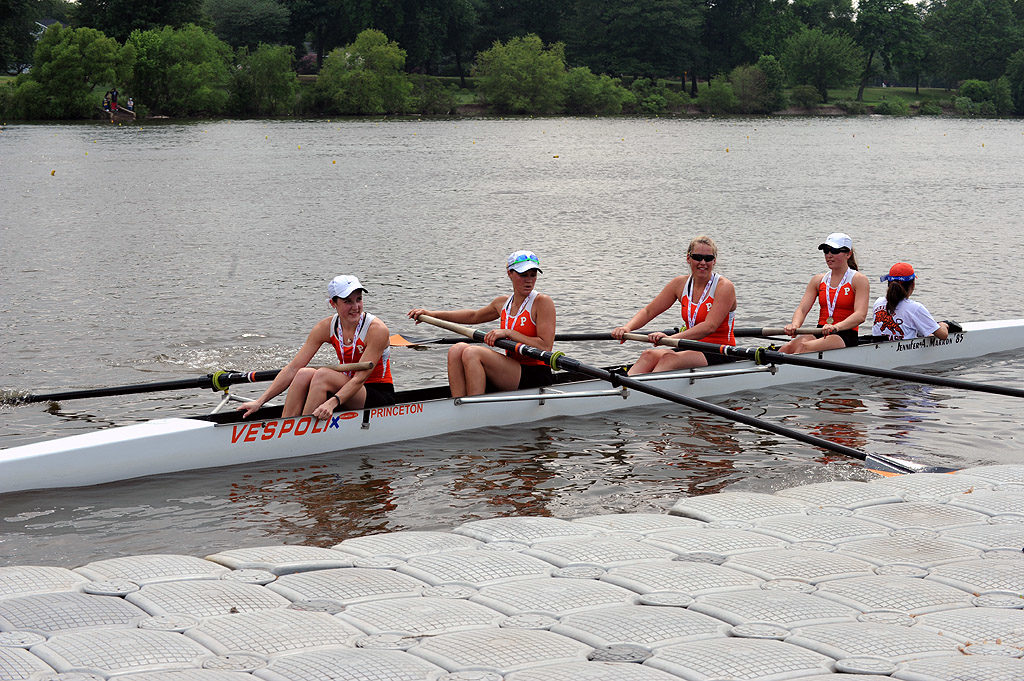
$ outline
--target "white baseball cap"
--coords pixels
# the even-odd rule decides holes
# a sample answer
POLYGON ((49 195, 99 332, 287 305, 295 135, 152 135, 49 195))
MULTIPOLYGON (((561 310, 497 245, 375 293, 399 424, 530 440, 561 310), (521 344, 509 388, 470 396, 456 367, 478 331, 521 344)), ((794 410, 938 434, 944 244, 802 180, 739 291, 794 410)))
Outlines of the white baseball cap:
POLYGON ((357 290, 367 291, 356 277, 352 275, 339 275, 332 280, 328 286, 328 303, 332 302, 334 297, 346 298, 357 290))
POLYGON ((525 250, 520 250, 510 254, 507 259, 507 269, 516 271, 521 274, 533 269, 542 273, 538 257, 533 252, 525 250))
POLYGON ((825 246, 827 246, 838 249, 843 248, 852 249, 852 239, 848 234, 838 232, 829 234, 824 242, 819 245, 818 249, 823 250, 825 246))

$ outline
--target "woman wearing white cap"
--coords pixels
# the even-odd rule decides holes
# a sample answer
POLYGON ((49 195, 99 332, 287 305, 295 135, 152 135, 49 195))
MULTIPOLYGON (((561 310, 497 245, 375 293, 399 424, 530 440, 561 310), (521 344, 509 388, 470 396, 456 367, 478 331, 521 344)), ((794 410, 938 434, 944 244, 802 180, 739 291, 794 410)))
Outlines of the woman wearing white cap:
POLYGON ((238 408, 247 417, 283 391, 288 390, 282 416, 289 417, 308 413, 321 420, 327 419, 336 408, 357 409, 394 404, 395 398, 390 366, 389 330, 381 320, 363 310, 363 294, 366 290, 355 276, 341 274, 328 284, 328 304, 335 310, 335 314, 322 320, 315 325, 301 348, 258 399, 244 404, 238 408), (341 363, 374 362, 371 369, 352 372, 339 372, 329 368, 313 368, 306 366, 325 343, 333 346, 341 363))
MULTIPOLYGON (((719 345, 736 345, 733 329, 736 304, 736 295, 733 283, 715 272, 714 268, 717 257, 717 246, 709 236, 702 235, 692 240, 688 246, 686 258, 691 274, 674 277, 653 300, 635 314, 626 324, 613 329, 611 335, 621 341, 624 334, 642 327, 670 308, 676 301, 680 302, 684 328, 680 332, 668 337, 707 342, 719 345)), ((627 372, 631 375, 705 366, 731 361, 720 354, 689 350, 680 352, 668 347, 656 347, 645 350, 627 372)), ((653 332, 647 337, 653 342, 668 335, 661 332, 653 332)))
POLYGON ((784 327, 786 334, 795 337, 780 348, 781 352, 793 354, 857 346, 859 325, 865 321, 868 310, 870 285, 866 276, 858 271, 851 237, 844 233, 831 233, 817 248, 823 252, 829 271, 812 277, 790 324, 784 327), (816 300, 819 306, 818 326, 822 329, 822 337, 807 334, 796 335, 796 330, 803 324, 816 300))
MULTIPOLYGON (((495 297, 487 306, 474 310, 429 311, 421 308, 412 309, 407 315, 416 321, 422 314, 461 324, 477 324, 500 320, 500 325, 486 334, 485 343, 491 347, 499 339, 508 339, 547 351, 552 349, 555 335, 556 321, 555 305, 550 297, 536 291, 537 275, 542 272, 536 254, 526 250, 513 252, 506 260, 507 274, 512 283, 513 295, 495 297)), ((489 388, 500 390, 517 390, 552 384, 551 369, 541 361, 523 357, 507 352, 500 354, 487 347, 459 342, 450 348, 447 359, 449 381, 452 397, 484 394, 489 388)))
POLYGON ((939 339, 947 339, 950 325, 946 322, 936 322, 924 305, 909 299, 915 288, 916 282, 916 275, 912 266, 908 263, 898 262, 891 267, 888 274, 880 277, 881 282, 889 282, 886 295, 876 300, 873 309, 873 335, 887 338, 891 340, 900 340, 928 336, 934 336, 939 339))

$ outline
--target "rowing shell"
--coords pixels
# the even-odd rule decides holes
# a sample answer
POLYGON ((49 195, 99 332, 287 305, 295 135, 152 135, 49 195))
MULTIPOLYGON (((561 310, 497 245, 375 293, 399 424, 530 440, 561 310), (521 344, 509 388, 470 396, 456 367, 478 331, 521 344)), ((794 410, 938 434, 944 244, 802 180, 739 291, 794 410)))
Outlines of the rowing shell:
MULTIPOLYGON (((446 388, 430 388, 397 393, 398 405, 335 413, 330 420, 319 421, 309 416, 280 419, 280 407, 265 408, 255 415, 260 418, 241 421, 235 411, 185 418, 166 418, 0 450, 0 493, 34 489, 76 487, 165 473, 313 455, 447 434, 476 428, 535 422, 556 417, 585 415, 618 409, 664 403, 656 397, 567 374, 558 374, 552 387, 451 399, 446 388)), ((963 331, 943 340, 932 338, 867 344, 819 353, 819 357, 845 363, 884 368, 897 368, 955 361, 1024 347, 1024 319, 963 324, 963 331)), ((699 398, 848 376, 841 373, 793 365, 759 366, 748 360, 712 367, 637 377, 673 392, 699 398)))

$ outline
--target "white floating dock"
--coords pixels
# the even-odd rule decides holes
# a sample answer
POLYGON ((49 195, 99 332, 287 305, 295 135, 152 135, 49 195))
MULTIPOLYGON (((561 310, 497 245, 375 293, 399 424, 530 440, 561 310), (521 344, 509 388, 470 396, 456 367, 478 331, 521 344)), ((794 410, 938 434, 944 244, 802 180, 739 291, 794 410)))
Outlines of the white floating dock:
POLYGON ((668 514, 624 514, 564 520, 542 517, 508 517, 469 522, 449 532, 397 532, 349 539, 334 547, 278 546, 229 550, 203 558, 179 555, 142 555, 97 561, 74 569, 28 566, 0 567, 0 681, 669 681, 673 680, 828 681, 1024 681, 1024 466, 987 466, 949 474, 917 474, 873 481, 812 484, 770 494, 726 493, 681 499, 668 514))

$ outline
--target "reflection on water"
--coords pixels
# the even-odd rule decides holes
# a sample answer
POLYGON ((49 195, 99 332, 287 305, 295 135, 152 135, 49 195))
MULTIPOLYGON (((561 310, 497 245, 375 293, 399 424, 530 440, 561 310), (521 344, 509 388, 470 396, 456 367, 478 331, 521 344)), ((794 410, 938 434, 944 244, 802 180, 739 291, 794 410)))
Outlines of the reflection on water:
MULTIPOLYGON (((7 125, 0 137, 0 184, 5 194, 0 240, 4 269, 0 282, 0 388, 34 392, 183 378, 221 369, 256 370, 279 367, 289 359, 314 321, 326 315, 323 284, 339 272, 355 272, 368 287, 367 308, 405 336, 435 335, 405 320, 408 308, 476 306, 508 289, 502 266, 504 254, 524 247, 538 252, 546 267, 539 288, 557 302, 560 332, 591 331, 616 327, 683 269, 685 245, 697 233, 710 233, 720 246, 719 270, 737 284, 739 326, 781 326, 790 316, 810 275, 824 270, 816 243, 836 229, 853 234, 860 264, 873 281, 897 259, 911 261, 922 278, 915 297, 943 319, 1022 318, 1018 282, 1024 141, 1020 121, 856 119, 544 119, 448 121, 223 121, 130 125, 7 125), (975 258, 965 262, 965 234, 975 258)), ((109 555, 167 551, 201 555, 234 546, 297 542, 328 546, 355 534, 404 529, 446 529, 470 520, 517 513, 571 517, 618 511, 665 511, 681 496, 732 489, 765 490, 863 474, 857 463, 716 418, 667 406, 541 424, 483 430, 357 452, 161 476, 85 489, 0 496, 0 562, 78 564, 109 555)), ((1020 461, 1021 400, 858 378, 715 399, 718 404, 865 451, 961 466, 1020 461)), ((0 447, 213 408, 211 393, 182 391, 0 409, 0 447)), ((393 372, 402 387, 443 382, 446 346, 393 352, 393 372)), ((983 382, 1019 384, 1024 360, 1015 354, 931 370, 983 382)), ((636 345, 581 343, 562 349, 585 362, 609 366, 631 360, 640 352, 636 345)), ((679 324, 675 309, 657 323, 679 324)))

